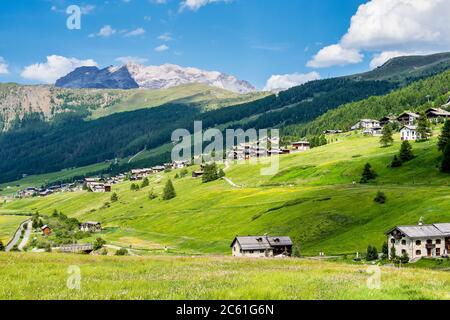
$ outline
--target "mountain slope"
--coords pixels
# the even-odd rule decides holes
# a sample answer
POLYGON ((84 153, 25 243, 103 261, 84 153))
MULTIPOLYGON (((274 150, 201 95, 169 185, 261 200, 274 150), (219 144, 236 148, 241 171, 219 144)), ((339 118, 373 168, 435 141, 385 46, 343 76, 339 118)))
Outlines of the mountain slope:
MULTIPOLYGON (((227 178, 243 187, 235 188, 223 180, 206 184, 189 176, 179 179, 174 178, 179 171, 155 175, 150 178, 150 186, 136 192, 130 190, 130 182, 112 186, 120 200, 110 204, 110 194, 98 194, 83 192, 57 194, 49 197, 19 200, 0 206, 0 212, 38 212, 49 215, 56 209, 84 221, 100 221, 107 229, 102 236, 112 244, 149 250, 162 250, 166 245, 174 253, 229 253, 229 244, 235 235, 262 234, 289 235, 300 248, 303 255, 316 255, 323 250, 327 255, 364 253, 368 245, 376 245, 379 249, 385 240, 384 231, 397 224, 416 224, 422 215, 427 223, 444 222, 449 220, 450 199, 448 193, 448 175, 439 172, 437 166, 440 154, 436 146, 436 138, 429 142, 413 144, 415 159, 400 168, 392 169, 388 165, 401 146, 399 136, 395 137, 395 146, 380 149, 379 138, 357 135, 332 137, 339 140, 329 145, 304 153, 280 157, 280 171, 274 176, 262 176, 259 170, 269 164, 238 163, 226 169, 227 178), (160 196, 165 183, 170 178, 173 182, 178 196, 171 201, 149 200, 148 193, 152 190, 160 196), (362 169, 368 161, 380 176, 374 182, 367 185, 352 184, 361 177, 362 169), (388 201, 382 205, 374 203, 374 199, 378 191, 384 191, 388 201), (358 198, 358 206, 353 205, 358 198)), ((188 173, 198 168, 193 166, 188 173)))
POLYGON ((165 89, 185 84, 201 83, 222 89, 237 93, 246 94, 257 90, 249 83, 238 79, 229 75, 214 71, 205 71, 195 68, 186 68, 171 64, 166 64, 159 66, 145 66, 130 62, 121 67, 108 67, 100 70, 96 67, 81 67, 76 69, 67 75, 57 80, 55 86, 65 88, 97 88, 120 89, 142 88, 149 89, 165 89))

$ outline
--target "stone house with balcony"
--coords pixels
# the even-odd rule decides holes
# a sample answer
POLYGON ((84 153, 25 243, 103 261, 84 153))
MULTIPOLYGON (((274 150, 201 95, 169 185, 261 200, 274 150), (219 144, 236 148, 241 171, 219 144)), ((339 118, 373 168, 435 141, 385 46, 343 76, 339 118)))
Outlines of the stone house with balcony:
POLYGON ((426 225, 419 223, 419 225, 413 226, 398 226, 386 232, 388 239, 389 254, 391 252, 391 248, 394 246, 397 257, 407 253, 410 259, 415 261, 425 257, 434 258, 445 256, 447 256, 450 249, 450 223, 443 223, 426 225))
POLYGON ((286 236, 280 237, 272 237, 266 235, 262 236, 252 236, 236 237, 231 244, 232 252, 232 256, 237 257, 249 257, 253 258, 272 257, 288 257, 292 255, 292 250, 293 244, 290 238, 286 236))

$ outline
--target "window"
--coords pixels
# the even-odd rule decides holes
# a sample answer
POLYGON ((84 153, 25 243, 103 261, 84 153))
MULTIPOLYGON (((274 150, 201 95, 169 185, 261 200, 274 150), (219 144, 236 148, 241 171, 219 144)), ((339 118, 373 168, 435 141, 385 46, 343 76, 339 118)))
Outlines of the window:
POLYGON ((393 244, 395 244, 395 239, 393 237, 391 240, 392 245, 393 244))
POLYGON ((402 254, 406 254, 406 250, 404 248, 402 251, 402 254))
POLYGON ((436 256, 440 256, 441 255, 440 248, 436 248, 436 256))
POLYGON ((250 250, 249 253, 252 254, 255 252, 252 250, 250 250))
POLYGON ((441 239, 436 239, 436 244, 439 245, 441 244, 441 239))
POLYGON ((406 240, 402 240, 401 244, 402 242, 402 245, 406 245, 406 240))
POLYGON ((430 239, 428 239, 427 242, 427 244, 431 244, 434 242, 430 239))
POLYGON ((416 250, 416 255, 421 255, 421 250, 416 250))
POLYGON ((417 246, 420 246, 421 244, 421 240, 417 240, 416 243, 417 246))

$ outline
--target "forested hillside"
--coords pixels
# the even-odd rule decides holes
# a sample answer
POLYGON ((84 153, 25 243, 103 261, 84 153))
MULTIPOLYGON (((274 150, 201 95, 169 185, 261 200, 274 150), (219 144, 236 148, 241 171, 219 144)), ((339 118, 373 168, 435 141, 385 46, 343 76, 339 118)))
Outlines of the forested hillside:
POLYGON ((419 81, 399 90, 393 92, 384 96, 373 97, 360 101, 343 105, 337 109, 329 111, 308 124, 291 126, 284 129, 284 133, 300 137, 312 134, 317 134, 329 129, 336 129, 347 130, 361 118, 366 118, 379 119, 385 116, 398 114, 406 110, 415 111, 423 111, 431 107, 439 107, 444 104, 448 100, 450 93, 450 70, 439 75, 419 81))

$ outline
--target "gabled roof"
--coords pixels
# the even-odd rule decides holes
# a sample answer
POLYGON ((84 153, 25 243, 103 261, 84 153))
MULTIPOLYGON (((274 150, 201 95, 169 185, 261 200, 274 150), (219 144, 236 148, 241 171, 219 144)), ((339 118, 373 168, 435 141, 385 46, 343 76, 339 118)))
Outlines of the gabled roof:
POLYGON ((409 226, 398 226, 385 233, 389 234, 395 230, 399 231, 405 235, 410 238, 438 237, 450 236, 450 223, 444 223, 440 224, 423 225, 409 226))
POLYGON ((406 115, 409 116, 416 118, 420 118, 420 115, 416 113, 407 111, 405 112, 404 112, 397 118, 400 118, 406 115))
POLYGON ((427 114, 430 113, 437 115, 444 116, 450 116, 450 112, 447 111, 443 109, 439 108, 431 108, 426 111, 427 114))
POLYGON ((418 127, 413 125, 405 125, 399 130, 402 130, 406 128, 406 129, 413 130, 417 130, 418 127))
POLYGON ((238 236, 232 241, 231 248, 235 243, 237 241, 243 250, 262 250, 271 249, 275 247, 282 246, 292 246, 293 244, 290 238, 286 236, 279 237, 257 236, 249 236, 241 237, 238 236))
POLYGON ((290 238, 290 237, 285 236, 283 237, 268 237, 268 241, 271 245, 272 246, 292 246, 293 244, 290 238))

